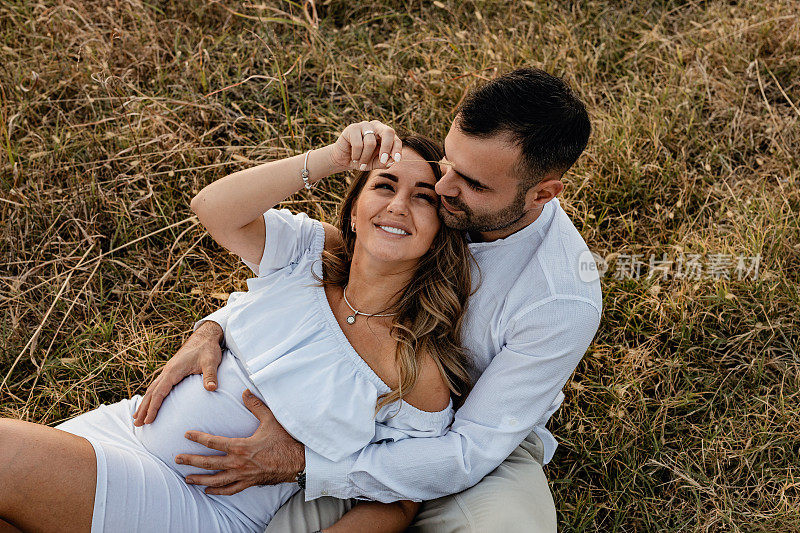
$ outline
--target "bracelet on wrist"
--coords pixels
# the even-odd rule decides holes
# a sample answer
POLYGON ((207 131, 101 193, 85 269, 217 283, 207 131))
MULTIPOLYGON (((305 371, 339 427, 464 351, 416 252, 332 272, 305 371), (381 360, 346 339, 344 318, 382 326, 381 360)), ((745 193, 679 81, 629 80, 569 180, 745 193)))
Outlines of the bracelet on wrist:
POLYGON ((312 150, 308 150, 305 154, 303 167, 301 171, 301 178, 304 184, 304 187, 308 190, 313 189, 316 185, 316 183, 312 184, 309 180, 310 174, 308 168, 308 158, 311 151, 312 150))

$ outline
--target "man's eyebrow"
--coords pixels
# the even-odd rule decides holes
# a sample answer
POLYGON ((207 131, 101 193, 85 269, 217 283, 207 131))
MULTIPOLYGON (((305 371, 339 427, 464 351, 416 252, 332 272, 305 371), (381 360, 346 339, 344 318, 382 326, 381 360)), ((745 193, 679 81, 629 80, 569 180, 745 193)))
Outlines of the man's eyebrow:
MULTIPOLYGON (((396 175, 386 172, 382 172, 378 174, 378 177, 384 177, 396 183, 399 181, 396 175)), ((435 186, 427 182, 420 181, 416 183, 416 187, 429 188, 427 189, 435 190, 435 186)))
MULTIPOLYGON (((454 172, 467 182, 470 183, 474 186, 487 190, 492 190, 492 188, 475 179, 470 177, 455 169, 453 164, 451 162, 450 165, 454 172)), ((446 148, 445 151, 445 160, 449 161, 446 154, 446 148)))

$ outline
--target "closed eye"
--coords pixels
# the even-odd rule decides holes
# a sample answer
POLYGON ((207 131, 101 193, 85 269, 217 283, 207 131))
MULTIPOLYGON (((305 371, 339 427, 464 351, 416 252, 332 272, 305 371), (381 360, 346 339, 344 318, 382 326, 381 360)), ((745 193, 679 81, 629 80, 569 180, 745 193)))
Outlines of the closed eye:
POLYGON ((485 189, 485 188, 479 185, 477 185, 473 182, 465 180, 469 188, 475 191, 481 191, 485 189))

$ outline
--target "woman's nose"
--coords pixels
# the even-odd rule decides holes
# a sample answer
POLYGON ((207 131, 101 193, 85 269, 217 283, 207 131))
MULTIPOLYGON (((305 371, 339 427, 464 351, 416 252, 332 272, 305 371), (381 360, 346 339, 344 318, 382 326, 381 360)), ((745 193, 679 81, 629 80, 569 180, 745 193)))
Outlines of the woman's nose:
POLYGON ((408 215, 408 207, 406 199, 402 194, 396 194, 387 207, 387 209, 390 213, 398 215, 408 215))

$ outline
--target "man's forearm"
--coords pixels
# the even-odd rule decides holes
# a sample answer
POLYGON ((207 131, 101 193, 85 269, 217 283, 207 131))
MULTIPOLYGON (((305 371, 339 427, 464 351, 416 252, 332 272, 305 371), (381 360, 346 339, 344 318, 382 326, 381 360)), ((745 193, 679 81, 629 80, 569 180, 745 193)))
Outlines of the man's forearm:
MULTIPOLYGON (((311 500, 323 496, 331 496, 342 499, 353 498, 366 498, 385 503, 403 500, 424 501, 461 491, 473 485, 493 468, 485 460, 479 465, 466 463, 463 456, 467 455, 461 436, 451 431, 441 437, 404 439, 400 441, 371 444, 344 460, 333 462, 306 448, 306 499, 311 500), (402 470, 396 465, 403 465, 402 470), (482 466, 488 468, 484 472, 482 466)), ((495 448, 486 451, 498 453, 498 457, 489 460, 498 464, 509 454, 499 457, 503 452, 495 448)))
POLYGON ((218 342, 221 346, 224 336, 224 331, 221 325, 212 320, 206 320, 195 329, 195 333, 212 338, 218 342))

